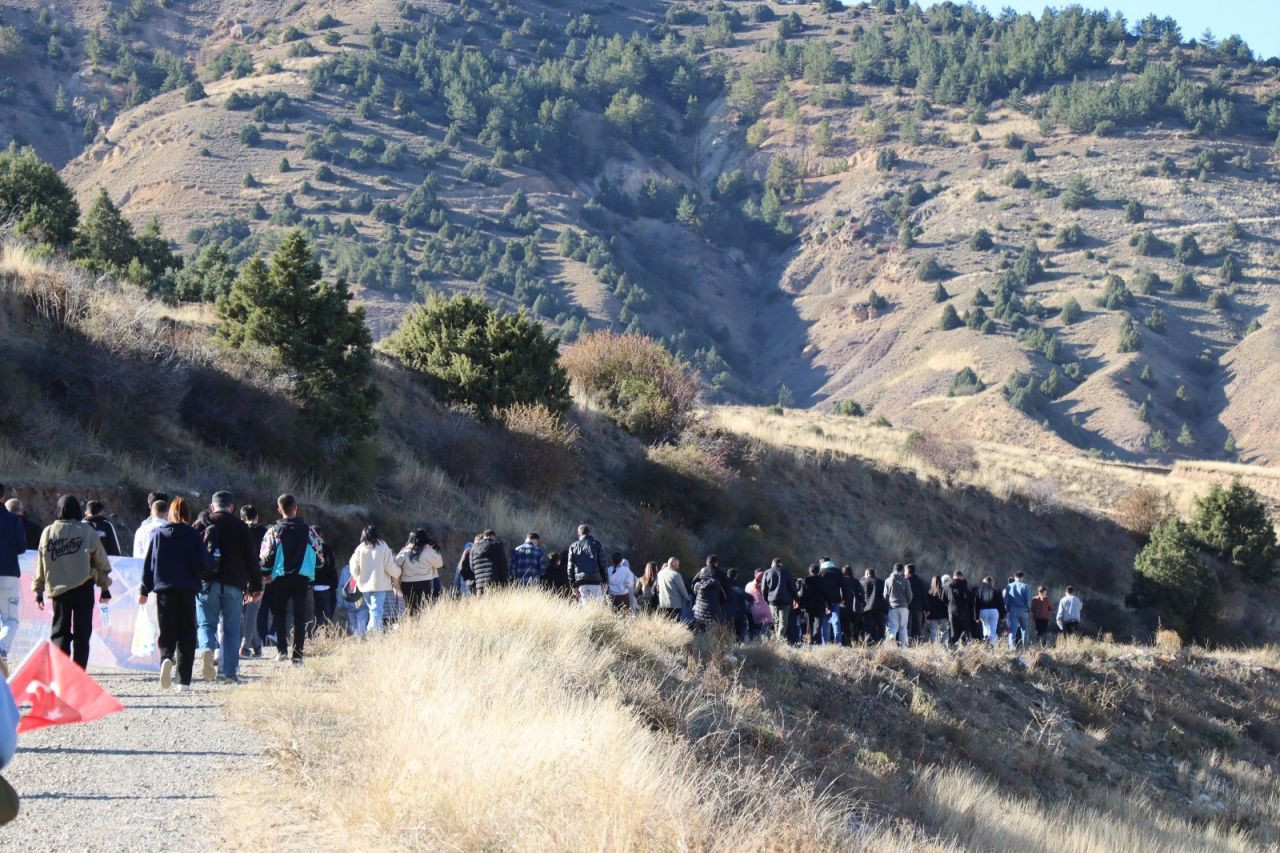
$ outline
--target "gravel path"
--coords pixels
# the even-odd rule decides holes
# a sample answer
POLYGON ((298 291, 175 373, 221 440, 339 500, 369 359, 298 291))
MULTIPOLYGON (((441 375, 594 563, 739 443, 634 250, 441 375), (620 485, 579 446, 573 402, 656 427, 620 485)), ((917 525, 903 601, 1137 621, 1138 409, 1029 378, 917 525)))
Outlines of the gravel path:
MULTIPOLYGON (((123 704, 126 710, 93 723, 49 727, 20 736, 18 753, 3 774, 21 795, 20 817, 0 831, 0 849, 35 851, 190 851, 215 849, 223 837, 214 805, 220 779, 231 773, 254 773, 263 767, 262 740, 256 735, 232 723, 222 709, 226 693, 238 687, 194 681, 191 694, 160 690, 157 676, 128 670, 91 670, 90 674, 123 704)), ((252 680, 269 674, 278 664, 241 660, 241 676, 252 680)))

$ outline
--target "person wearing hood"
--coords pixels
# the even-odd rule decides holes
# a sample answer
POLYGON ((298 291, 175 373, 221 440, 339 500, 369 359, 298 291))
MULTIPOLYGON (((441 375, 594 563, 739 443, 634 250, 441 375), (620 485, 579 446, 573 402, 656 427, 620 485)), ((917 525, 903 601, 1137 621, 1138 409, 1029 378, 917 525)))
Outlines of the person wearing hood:
POLYGON ((368 525, 363 529, 360 541, 349 561, 350 572, 369 607, 369 619, 367 633, 376 635, 382 632, 389 597, 394 595, 394 588, 401 576, 401 569, 388 545, 380 539, 376 526, 368 525))
POLYGON ((630 568, 629 563, 620 553, 612 553, 607 576, 608 592, 613 610, 619 614, 625 614, 631 611, 631 601, 636 579, 630 568))
POLYGON ((145 606, 152 591, 156 593, 159 634, 157 643, 161 656, 160 685, 167 690, 171 685, 175 667, 178 674, 180 691, 190 691, 197 631, 196 598, 214 566, 214 560, 200 533, 191 526, 189 509, 184 499, 176 497, 171 504, 166 524, 154 528, 144 561, 138 604, 145 606))
POLYGON ((1004 605, 1000 590, 996 588, 993 577, 987 576, 975 591, 975 606, 978 620, 982 627, 983 636, 993 647, 997 644, 999 623, 1004 611, 1004 605))
POLYGON ((727 578, 719 568, 718 559, 714 554, 706 558, 706 563, 695 577, 693 585, 694 601, 694 630, 703 632, 713 624, 724 621, 725 608, 729 595, 727 578))
POLYGON ((950 630, 950 642, 953 646, 960 642, 962 638, 972 638, 974 604, 973 593, 969 588, 962 571, 955 571, 949 584, 944 587, 943 597, 946 603, 950 630))
POLYGON ((110 601, 110 562, 96 530, 83 520, 79 501, 72 495, 62 495, 57 502, 56 520, 42 532, 38 548, 33 587, 38 608, 44 611, 46 591, 53 600, 53 618, 50 638, 83 669, 87 668, 91 636, 95 585, 101 589, 99 601, 110 601))

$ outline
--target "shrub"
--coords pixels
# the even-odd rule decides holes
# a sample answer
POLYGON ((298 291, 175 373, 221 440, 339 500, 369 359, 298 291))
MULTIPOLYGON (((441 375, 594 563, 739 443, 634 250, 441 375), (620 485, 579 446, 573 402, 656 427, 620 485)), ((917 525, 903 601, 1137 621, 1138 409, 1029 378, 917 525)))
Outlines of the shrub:
POLYGON ((579 431, 576 426, 566 423, 563 416, 542 403, 516 403, 497 412, 496 419, 508 433, 505 447, 511 483, 515 486, 539 495, 555 491, 566 482, 572 473, 572 463, 579 431))
POLYGON ((1168 245, 1148 229, 1140 232, 1130 238, 1130 245, 1134 247, 1138 254, 1147 257, 1159 255, 1168 249, 1168 245))
POLYGON ((974 395, 984 390, 986 386, 971 367, 966 366, 956 373, 948 393, 948 397, 957 397, 974 395))
POLYGON ((1150 486, 1137 486, 1123 494, 1113 508, 1112 512, 1118 523, 1126 529, 1143 538, 1149 537, 1156 526, 1165 520, 1174 516, 1175 512, 1172 500, 1165 492, 1150 486))
POLYGON ((525 313, 502 314, 481 299, 460 294, 448 299, 434 293, 427 302, 411 312, 385 347, 412 369, 424 375, 434 395, 442 401, 473 406, 481 418, 496 417, 499 411, 517 405, 542 405, 555 415, 569 408, 568 377, 558 361, 558 339, 525 313))
POLYGON ((886 172, 893 170, 899 163, 899 157, 897 153, 894 149, 887 148, 880 150, 877 154, 875 162, 875 167, 877 171, 886 172))
POLYGON ((1211 573, 1199 560, 1196 542, 1188 526, 1177 518, 1168 518, 1155 525, 1149 541, 1134 559, 1134 594, 1142 605, 1159 611, 1163 622, 1183 635, 1193 638, 1205 638, 1217 611, 1217 584, 1211 573))
POLYGON ((1239 261, 1232 255, 1228 254, 1224 259, 1219 269, 1219 279, 1224 284, 1231 284, 1239 281, 1241 277, 1241 267, 1239 261))
POLYGON ((1066 325, 1071 325, 1079 321, 1083 315, 1083 311, 1077 300, 1073 297, 1068 297, 1059 312, 1061 321, 1066 325))
POLYGON ((968 241, 969 248, 976 251, 985 251, 990 250, 993 246, 993 241, 988 229, 979 227, 971 236, 968 241))
POLYGON ((1186 298, 1199 298, 1202 294, 1199 286, 1193 274, 1189 271, 1183 271, 1175 280, 1170 291, 1175 297, 1186 298))
POLYGON ((946 331, 962 327, 964 324, 953 305, 948 304, 944 308, 940 323, 941 330, 946 331))
POLYGON ((1131 316, 1126 316, 1121 327, 1117 348, 1118 352, 1125 353, 1138 351, 1141 347, 1141 339, 1140 334, 1131 316))
POLYGON ((1116 310, 1132 305, 1134 301, 1133 295, 1126 285, 1123 279, 1113 274, 1108 276, 1103 294, 1098 301, 1099 306, 1109 310, 1116 310))
POLYGON ((1132 224, 1144 221, 1145 217, 1145 209, 1141 203, 1136 200, 1130 199, 1124 204, 1124 222, 1132 224))
POLYGON ((929 198, 929 194, 925 189, 922 184, 918 182, 914 182, 908 188, 904 194, 903 198, 907 205, 914 207, 924 202, 929 198))
POLYGON ((1004 181, 1006 185, 1014 189, 1024 189, 1031 186, 1031 182, 1024 172, 1019 169, 1015 169, 1007 175, 1004 181))
POLYGON ((1145 295, 1149 295, 1154 293, 1164 284, 1156 273, 1140 269, 1135 272, 1133 278, 1134 289, 1145 295))
POLYGON ((1018 410, 1028 414, 1033 414, 1040 408, 1040 400, 1034 377, 1016 370, 1006 382, 1002 389, 1002 393, 1008 403, 1018 410))
POLYGON ((19 233, 35 241, 60 246, 70 243, 79 219, 79 208, 74 195, 55 169, 40 159, 31 147, 20 147, 12 141, 6 150, 0 151, 0 222, 15 223, 19 233))
POLYGON ((1238 571, 1250 583, 1267 583, 1275 577, 1280 555, 1274 524, 1257 492, 1236 477, 1227 489, 1216 483, 1207 495, 1197 500, 1191 524, 1196 538, 1206 547, 1238 571))
POLYGON ((1156 308, 1152 310, 1144 320, 1144 325, 1156 332, 1163 335, 1166 330, 1167 326, 1167 316, 1163 309, 1156 308))
POLYGON ((602 331, 587 335, 564 352, 560 360, 572 382, 622 428, 647 441, 672 441, 690 425, 698 392, 697 379, 689 367, 654 340, 640 335, 602 331))
POLYGON ((253 147, 257 145, 261 142, 261 133, 257 126, 253 124, 248 124, 241 128, 238 135, 239 141, 246 146, 253 147))
POLYGON ((1091 207, 1096 203, 1096 197, 1093 190, 1085 179, 1077 175, 1071 178, 1062 197, 1062 205, 1065 210, 1074 211, 1084 208, 1091 207))
POLYGON ((1184 234, 1179 239, 1175 249, 1174 256, 1177 261, 1184 264, 1193 265, 1198 264, 1203 258, 1203 253, 1199 246, 1194 234, 1184 234))
POLYGON ((904 457, 913 458, 936 470, 942 475, 944 482, 951 486, 961 474, 979 469, 976 453, 971 444, 941 436, 935 433, 913 430, 904 441, 901 452, 904 457))
POLYGON ((945 277, 946 271, 934 256, 930 256, 921 261, 917 268, 917 276, 919 280, 923 282, 935 281, 945 277))
POLYGON ((857 402, 853 400, 841 400, 836 403, 833 409, 833 413, 837 415, 856 417, 863 417, 865 414, 863 407, 857 402))
POLYGON ((1081 227, 1078 223, 1074 223, 1068 226, 1064 226, 1057 235, 1056 244, 1059 248, 1072 248, 1080 246, 1083 242, 1085 237, 1084 233, 1081 227))
POLYGON ((942 283, 938 282, 933 290, 932 297, 935 303, 942 303, 951 297, 942 283))

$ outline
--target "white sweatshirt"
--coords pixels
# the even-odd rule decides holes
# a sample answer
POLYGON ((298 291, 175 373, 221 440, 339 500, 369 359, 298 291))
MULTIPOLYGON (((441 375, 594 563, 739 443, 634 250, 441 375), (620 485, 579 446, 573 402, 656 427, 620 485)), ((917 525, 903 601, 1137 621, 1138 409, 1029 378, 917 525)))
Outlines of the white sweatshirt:
POLYGON ((633 591, 636 579, 629 566, 629 562, 625 559, 617 566, 610 566, 608 574, 608 590, 610 595, 627 595, 633 591))
POLYGON ((358 546, 349 561, 351 575, 356 579, 359 590, 364 593, 391 591, 393 587, 393 580, 399 578, 401 571, 390 548, 383 542, 379 541, 374 547, 362 543, 358 546))

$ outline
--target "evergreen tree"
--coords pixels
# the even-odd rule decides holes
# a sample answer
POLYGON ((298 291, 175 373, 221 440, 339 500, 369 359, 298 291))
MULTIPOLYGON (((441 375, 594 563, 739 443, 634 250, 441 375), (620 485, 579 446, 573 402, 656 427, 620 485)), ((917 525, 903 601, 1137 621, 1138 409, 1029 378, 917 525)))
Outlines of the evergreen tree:
POLYGON ((164 284, 182 264, 181 258, 173 252, 169 241, 163 236, 158 218, 154 214, 139 234, 136 241, 137 250, 135 256, 142 273, 142 279, 130 276, 131 280, 149 290, 161 292, 172 289, 172 285, 164 284))
POLYGON ((948 303, 944 308, 940 324, 940 328, 944 331, 958 328, 964 325, 954 306, 948 303))
POLYGON ((76 236, 72 247, 73 255, 96 273, 121 273, 129 266, 129 262, 138 255, 139 247, 131 224, 112 202, 105 189, 100 189, 98 196, 90 207, 76 236))
POLYGON ((423 374, 435 396, 442 401, 474 406, 481 417, 487 418, 512 405, 524 403, 545 405, 555 413, 563 413, 569 406, 568 379, 558 360, 559 340, 526 314, 502 314, 479 298, 459 294, 449 299, 434 293, 428 301, 411 312, 386 347, 409 367, 423 374))
POLYGON ((1217 584, 1210 571, 1200 562, 1195 538, 1187 524, 1176 518, 1167 518, 1154 528, 1149 541, 1134 560, 1134 593, 1143 606, 1159 611, 1162 621, 1185 636, 1203 639, 1217 611, 1217 584))
POLYGON ((1267 583, 1275 577, 1280 555, 1275 528, 1257 492, 1236 478, 1227 489, 1215 484, 1206 496, 1197 500, 1191 527, 1196 537, 1203 545, 1239 571, 1246 580, 1255 583, 1267 583))
POLYGON ((79 209, 74 196, 54 168, 40 159, 31 147, 20 147, 13 141, 6 150, 0 151, 0 221, 12 221, 17 223, 18 232, 38 242, 59 246, 67 245, 72 241, 79 218, 79 209))
POLYGON ((226 254, 218 244, 211 244, 203 249, 177 273, 173 296, 180 301, 215 302, 229 292, 236 278, 236 269, 226 254))
POLYGON ((247 263, 227 294, 216 302, 220 334, 234 346, 261 345, 275 354, 283 368, 292 375, 292 390, 316 434, 335 441, 334 452, 371 434, 375 428, 374 411, 379 394, 371 379, 372 361, 371 337, 361 308, 350 309, 351 293, 342 279, 331 285, 322 281, 321 271, 302 230, 294 230, 286 236, 268 262, 257 256, 247 263))

